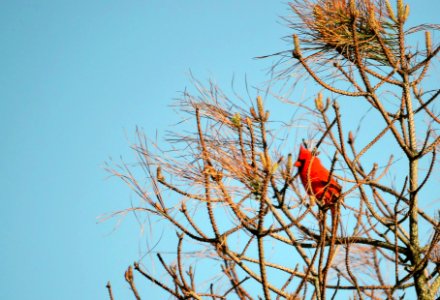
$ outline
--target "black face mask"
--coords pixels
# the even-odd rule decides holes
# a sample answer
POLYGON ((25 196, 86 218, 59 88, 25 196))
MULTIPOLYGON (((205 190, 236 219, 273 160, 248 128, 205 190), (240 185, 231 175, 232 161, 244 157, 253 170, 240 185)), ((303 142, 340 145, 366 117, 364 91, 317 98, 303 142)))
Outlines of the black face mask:
POLYGON ((298 167, 299 171, 300 171, 304 168, 306 160, 307 159, 299 159, 296 161, 300 163, 300 165, 298 167))

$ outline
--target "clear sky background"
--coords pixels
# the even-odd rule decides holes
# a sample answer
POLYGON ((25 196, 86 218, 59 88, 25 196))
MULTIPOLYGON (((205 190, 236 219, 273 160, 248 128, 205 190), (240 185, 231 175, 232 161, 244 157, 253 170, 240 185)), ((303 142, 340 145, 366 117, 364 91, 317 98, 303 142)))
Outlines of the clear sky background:
MULTIPOLYGON (((0 199, 1 203, 0 220, 0 299, 107 299, 106 282, 111 279, 117 299, 127 299, 129 289, 122 276, 127 266, 138 259, 142 242, 138 227, 130 216, 120 224, 113 220, 97 224, 98 216, 128 207, 134 195, 116 179, 109 179, 102 165, 111 158, 132 157, 129 145, 135 141, 134 132, 137 125, 144 128, 147 133, 163 132, 176 121, 174 112, 169 106, 184 88, 190 85, 189 70, 199 79, 213 78, 222 87, 229 88, 233 75, 241 87, 246 75, 250 83, 260 84, 267 79, 266 72, 273 60, 254 60, 255 56, 273 53, 290 47, 280 39, 289 33, 279 17, 289 15, 285 1, 249 0, 199 1, 95 0, 82 1, 46 0, 34 1, 24 0, 4 1, 0 2, 0 199)), ((439 23, 440 1, 417 1, 410 1, 412 21, 439 23)), ((152 292, 151 299, 159 298, 152 292)))

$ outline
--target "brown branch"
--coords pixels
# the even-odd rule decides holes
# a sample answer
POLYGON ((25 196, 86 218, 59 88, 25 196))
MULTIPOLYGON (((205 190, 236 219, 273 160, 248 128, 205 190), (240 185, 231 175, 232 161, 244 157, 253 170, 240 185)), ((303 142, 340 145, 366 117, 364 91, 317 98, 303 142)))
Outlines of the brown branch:
POLYGON ((205 190, 206 206, 208 211, 208 215, 214 232, 217 238, 219 233, 216 221, 214 215, 212 207, 211 196, 210 182, 209 169, 213 167, 208 154, 201 126, 200 113, 199 109, 197 107, 195 111, 196 113, 197 129, 201 148, 204 165, 204 170, 203 170, 205 190))
POLYGON ((172 295, 177 299, 183 299, 179 294, 167 286, 163 283, 151 276, 140 268, 139 264, 135 262, 134 265, 135 270, 137 271, 146 278, 150 281, 163 289, 171 295, 172 295))
POLYGON ((440 50, 440 46, 438 46, 434 51, 430 52, 428 56, 422 61, 410 69, 408 70, 408 74, 412 74, 418 70, 419 69, 423 67, 433 58, 437 55, 440 50))
POLYGON ((361 290, 358 283, 356 278, 352 272, 350 266, 349 254, 350 244, 347 244, 346 246, 345 265, 347 272, 355 287, 359 297, 359 299, 363 299, 362 295, 361 290))
POLYGON ((141 298, 138 293, 137 289, 135 285, 133 275, 133 271, 131 266, 129 266, 124 275, 125 275, 125 279, 129 284, 132 291, 134 295, 137 300, 141 300, 141 298))
POLYGON ((295 34, 294 37, 294 43, 295 47, 292 53, 293 58, 297 59, 313 79, 319 84, 326 89, 332 92, 342 95, 354 97, 363 97, 368 96, 368 92, 349 92, 344 90, 338 89, 329 85, 319 78, 316 73, 312 70, 303 57, 301 53, 301 50, 299 44, 298 38, 295 34))
POLYGON ((114 300, 112 289, 110 282, 109 280, 108 283, 107 282, 106 287, 108 291, 110 300, 114 300))

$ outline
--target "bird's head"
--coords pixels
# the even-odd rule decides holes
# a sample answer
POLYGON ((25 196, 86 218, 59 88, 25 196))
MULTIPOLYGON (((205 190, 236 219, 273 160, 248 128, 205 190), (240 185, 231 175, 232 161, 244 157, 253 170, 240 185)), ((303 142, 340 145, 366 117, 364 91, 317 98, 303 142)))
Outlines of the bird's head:
POLYGON ((301 169, 301 168, 305 166, 306 162, 309 161, 312 156, 312 152, 307 149, 302 145, 301 144, 299 154, 297 160, 294 164, 294 166, 295 166, 301 169))

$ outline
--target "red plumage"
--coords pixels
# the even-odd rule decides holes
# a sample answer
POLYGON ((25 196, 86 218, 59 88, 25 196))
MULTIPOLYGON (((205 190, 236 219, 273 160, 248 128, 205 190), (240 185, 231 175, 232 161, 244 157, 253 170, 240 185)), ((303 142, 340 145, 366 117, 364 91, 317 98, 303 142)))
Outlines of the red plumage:
POLYGON ((294 165, 298 167, 301 180, 304 187, 307 193, 315 198, 327 207, 330 207, 334 214, 334 206, 341 194, 341 187, 331 175, 330 177, 330 172, 323 166, 319 158, 313 155, 312 152, 301 146, 298 158, 294 165))

